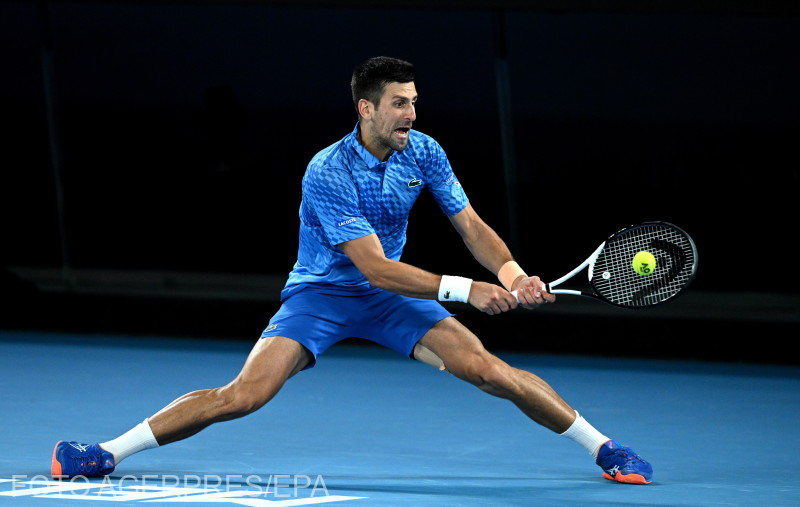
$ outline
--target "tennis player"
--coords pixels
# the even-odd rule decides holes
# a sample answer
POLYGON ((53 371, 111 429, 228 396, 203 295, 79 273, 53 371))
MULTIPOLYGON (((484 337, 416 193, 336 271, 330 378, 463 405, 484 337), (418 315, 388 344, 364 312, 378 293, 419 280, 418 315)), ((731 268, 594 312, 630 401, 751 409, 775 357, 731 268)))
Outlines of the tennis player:
POLYGON ((282 304, 254 346, 240 373, 226 386, 189 392, 114 440, 90 445, 60 440, 54 448, 51 465, 52 477, 105 476, 132 454, 188 438, 212 424, 245 416, 268 403, 290 377, 313 365, 330 346, 350 336, 371 340, 406 356, 438 367, 490 394, 510 400, 533 421, 580 444, 595 459, 605 478, 626 483, 651 483, 652 467, 632 450, 612 440, 593 427, 538 376, 512 367, 486 350, 480 341, 437 301, 464 302, 491 316, 521 307, 531 309, 555 301, 555 296, 544 291, 539 276, 528 276, 514 260, 504 241, 474 211, 441 146, 434 139, 411 128, 416 118, 415 68, 410 62, 378 56, 361 63, 352 74, 351 90, 359 120, 353 130, 339 141, 319 152, 309 163, 302 182, 298 259, 281 294, 282 304), (435 274, 401 261, 410 210, 423 190, 430 191, 476 260, 497 277, 501 285, 456 276, 435 274), (519 302, 510 292, 518 289, 519 302))

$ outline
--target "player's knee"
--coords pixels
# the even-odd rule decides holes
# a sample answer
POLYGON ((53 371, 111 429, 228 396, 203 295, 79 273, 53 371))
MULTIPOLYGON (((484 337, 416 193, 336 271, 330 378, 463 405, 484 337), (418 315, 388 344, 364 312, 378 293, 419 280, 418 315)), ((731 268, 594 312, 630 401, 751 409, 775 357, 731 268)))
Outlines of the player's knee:
POLYGON ((236 383, 233 383, 226 386, 216 389, 217 401, 221 417, 225 419, 233 419, 245 416, 261 408, 271 397, 236 383))

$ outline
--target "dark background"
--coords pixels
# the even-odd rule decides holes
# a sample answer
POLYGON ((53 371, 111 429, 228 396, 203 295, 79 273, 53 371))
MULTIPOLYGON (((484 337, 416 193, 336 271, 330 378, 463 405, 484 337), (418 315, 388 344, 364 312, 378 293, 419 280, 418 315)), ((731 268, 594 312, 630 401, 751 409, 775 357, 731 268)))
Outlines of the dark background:
MULTIPOLYGON (((0 4, 0 206, 3 327, 255 338, 277 306, 277 291, 295 259, 300 178, 311 155, 347 134, 356 122, 348 85, 353 66, 371 56, 388 54, 417 64, 418 120, 414 126, 442 143, 475 208, 509 243, 524 268, 549 280, 572 268, 612 231, 643 220, 664 220, 683 226, 697 241, 701 265, 688 302, 647 315, 597 310, 565 296, 561 312, 519 313, 490 319, 462 309, 464 320, 498 347, 569 353, 620 353, 665 357, 794 362, 782 348, 798 330, 797 252, 800 126, 799 9, 780 2, 620 2, 474 2, 404 3, 402 8, 380 8, 366 2, 53 2, 14 1, 0 4), (216 291, 202 285, 211 273, 263 281, 264 293, 242 294, 235 281, 216 291), (142 279, 156 280, 139 293, 124 288, 142 279), (92 272, 103 280, 92 286, 92 272)), ((429 196, 424 196, 413 212, 405 260, 432 271, 492 279, 473 261, 429 196)))

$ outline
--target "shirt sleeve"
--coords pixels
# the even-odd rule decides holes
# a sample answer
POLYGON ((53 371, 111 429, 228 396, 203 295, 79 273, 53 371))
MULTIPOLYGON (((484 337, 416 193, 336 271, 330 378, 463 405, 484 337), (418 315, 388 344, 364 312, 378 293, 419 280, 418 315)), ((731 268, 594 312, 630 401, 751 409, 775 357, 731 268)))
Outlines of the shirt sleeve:
POLYGON ((312 208, 331 246, 374 233, 374 230, 361 211, 355 183, 350 173, 341 168, 322 166, 313 171, 309 172, 303 182, 303 197, 312 208))
POLYGON ((429 168, 429 189, 438 205, 447 216, 452 216, 463 210, 469 202, 465 192, 453 171, 446 154, 439 144, 430 139, 427 156, 429 158, 426 164, 429 168))

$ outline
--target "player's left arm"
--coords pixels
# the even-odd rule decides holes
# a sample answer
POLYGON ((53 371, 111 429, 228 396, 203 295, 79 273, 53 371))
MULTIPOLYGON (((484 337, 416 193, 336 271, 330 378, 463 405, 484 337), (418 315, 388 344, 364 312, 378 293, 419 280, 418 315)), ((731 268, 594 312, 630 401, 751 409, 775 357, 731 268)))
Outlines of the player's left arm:
POLYGON ((550 294, 542 289, 542 280, 537 276, 529 276, 519 268, 506 244, 492 228, 484 222, 471 205, 467 204, 465 208, 449 218, 451 222, 476 260, 487 269, 496 275, 508 290, 518 290, 518 296, 523 306, 532 307, 543 303, 555 301, 555 295, 550 294))

